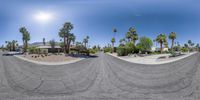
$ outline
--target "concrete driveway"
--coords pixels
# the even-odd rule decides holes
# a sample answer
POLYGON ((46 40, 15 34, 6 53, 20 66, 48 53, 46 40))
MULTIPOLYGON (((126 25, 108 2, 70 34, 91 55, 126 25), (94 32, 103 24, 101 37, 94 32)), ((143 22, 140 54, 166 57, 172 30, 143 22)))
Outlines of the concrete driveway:
POLYGON ((198 54, 193 55, 188 57, 181 60, 170 63, 157 65, 149 65, 137 64, 124 61, 109 55, 103 53, 99 53, 98 57, 85 59, 78 62, 64 65, 51 65, 53 66, 35 64, 21 60, 12 56, 3 56, 0 53, 0 78, 1 82, 0 87, 0 100, 4 100, 8 99, 15 100, 64 100, 68 99, 79 100, 117 100, 115 99, 124 100, 177 100, 182 100, 190 98, 192 100, 200 98, 199 87, 199 70, 198 72, 200 58, 198 54))

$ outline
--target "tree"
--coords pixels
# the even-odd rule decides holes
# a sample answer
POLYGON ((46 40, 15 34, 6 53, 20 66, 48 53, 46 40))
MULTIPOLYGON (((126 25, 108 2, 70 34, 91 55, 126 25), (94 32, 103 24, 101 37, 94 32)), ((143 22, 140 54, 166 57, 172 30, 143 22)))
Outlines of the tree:
POLYGON ((165 48, 169 48, 168 43, 166 40, 164 43, 165 48))
POLYGON ((173 50, 174 44, 174 40, 175 40, 177 36, 175 32, 171 32, 169 36, 169 39, 173 40, 172 41, 171 49, 173 50))
POLYGON ((136 43, 136 40, 138 40, 138 35, 135 28, 134 27, 130 27, 129 30, 129 31, 131 34, 131 38, 134 44, 136 43))
POLYGON ((27 52, 28 44, 29 39, 30 41, 30 34, 25 27, 21 27, 19 30, 22 34, 22 38, 23 42, 24 52, 27 52))
POLYGON ((15 51, 16 49, 17 44, 17 40, 13 40, 12 43, 12 50, 15 51))
POLYGON ((115 37, 117 30, 116 28, 113 29, 114 34, 114 38, 115 37))
POLYGON ((45 38, 43 38, 43 45, 46 45, 45 38))
POLYGON ((124 37, 123 39, 120 39, 119 43, 120 41, 120 46, 121 46, 125 45, 126 41, 124 37))
POLYGON ((134 45, 136 42, 137 39, 138 41, 138 35, 134 27, 130 27, 128 32, 126 33, 126 37, 128 40, 128 42, 133 41, 134 45))
POLYGON ((84 47, 85 45, 86 49, 89 41, 89 36, 85 36, 87 37, 83 39, 84 47))
POLYGON ((79 55, 79 53, 87 50, 87 48, 80 42, 76 42, 76 44, 75 48, 77 49, 78 53, 79 55))
POLYGON ((69 44, 71 40, 70 41, 70 36, 73 34, 69 32, 74 28, 72 24, 70 22, 66 22, 60 30, 59 35, 62 39, 63 37, 64 45, 64 51, 65 55, 67 53, 69 53, 69 49, 67 48, 70 48, 70 44, 69 44), (66 43, 67 42, 69 43, 66 43))
POLYGON ((111 39, 112 47, 112 54, 114 52, 114 48, 115 38, 113 38, 111 39))
POLYGON ((197 42, 196 47, 197 51, 199 51, 200 49, 200 44, 198 43, 197 42))
POLYGON ((55 48, 56 43, 54 39, 50 40, 49 42, 51 46, 51 48, 54 54, 55 48))
POLYGON ((189 50, 190 51, 192 51, 192 49, 195 44, 196 43, 194 43, 190 40, 188 40, 189 50))
POLYGON ((70 51, 71 43, 72 41, 74 43, 76 38, 74 34, 72 33, 70 33, 67 40, 67 51, 69 52, 70 51))
POLYGON ((7 43, 6 48, 10 50, 8 51, 12 51, 12 42, 9 41, 5 41, 6 45, 7 43))
POLYGON ((126 33, 126 37, 128 40, 129 43, 131 40, 131 33, 129 32, 126 33))
POLYGON ((141 37, 138 44, 137 45, 142 52, 150 51, 152 46, 153 46, 153 41, 149 38, 144 36, 142 37, 141 37))
POLYGON ((160 50, 161 54, 163 50, 163 43, 167 42, 166 41, 166 35, 164 34, 159 34, 156 39, 156 40, 160 45, 160 50))

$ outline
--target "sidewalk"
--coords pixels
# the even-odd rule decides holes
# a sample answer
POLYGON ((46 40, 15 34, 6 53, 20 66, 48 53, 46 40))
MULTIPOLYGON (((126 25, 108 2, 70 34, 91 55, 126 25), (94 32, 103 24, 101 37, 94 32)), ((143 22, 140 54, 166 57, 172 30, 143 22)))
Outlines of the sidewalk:
POLYGON ((130 56, 117 56, 117 55, 116 53, 112 54, 108 53, 109 55, 119 58, 119 59, 134 63, 143 64, 163 64, 173 62, 187 57, 197 53, 198 52, 191 52, 193 53, 186 54, 178 57, 166 59, 162 59, 158 60, 159 57, 165 56, 169 56, 171 54, 164 54, 154 55, 142 57, 136 56, 138 57, 130 56))
POLYGON ((80 58, 76 60, 73 60, 61 62, 41 62, 28 59, 17 55, 14 55, 15 57, 25 61, 37 64, 44 65, 62 65, 74 63, 82 60, 86 58, 80 58))

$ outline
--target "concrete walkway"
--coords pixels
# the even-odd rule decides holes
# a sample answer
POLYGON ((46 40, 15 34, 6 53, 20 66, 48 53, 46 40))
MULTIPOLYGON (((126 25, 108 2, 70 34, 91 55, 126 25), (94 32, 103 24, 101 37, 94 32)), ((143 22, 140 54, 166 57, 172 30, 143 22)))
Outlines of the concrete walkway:
POLYGON ((12 56, 0 56, 0 78, 1 82, 0 87, 0 100, 194 100, 200 98, 199 81, 200 75, 198 70, 199 66, 200 55, 198 54, 193 55, 189 56, 177 61, 165 64, 155 65, 148 65, 131 63, 106 54, 101 53, 95 58, 90 58, 82 60, 77 62, 64 65, 51 65, 53 66, 36 64, 19 59, 12 56))

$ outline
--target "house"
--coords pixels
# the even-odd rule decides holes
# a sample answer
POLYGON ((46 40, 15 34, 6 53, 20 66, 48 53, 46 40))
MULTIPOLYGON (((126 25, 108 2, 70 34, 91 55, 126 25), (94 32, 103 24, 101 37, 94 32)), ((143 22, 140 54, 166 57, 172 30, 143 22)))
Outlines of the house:
POLYGON ((39 46, 35 47, 38 48, 42 51, 40 52, 53 53, 59 52, 58 53, 62 51, 62 48, 59 46, 55 46, 53 49, 51 46, 47 45, 42 45, 44 46, 39 46))
MULTIPOLYGON (((156 47, 152 47, 151 50, 152 52, 159 51, 160 51, 160 48, 156 47)), ((168 52, 169 50, 169 48, 163 48, 163 49, 164 52, 168 52)))

